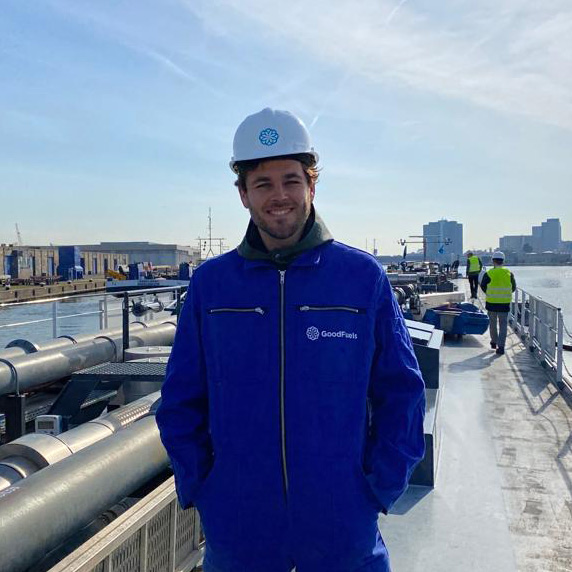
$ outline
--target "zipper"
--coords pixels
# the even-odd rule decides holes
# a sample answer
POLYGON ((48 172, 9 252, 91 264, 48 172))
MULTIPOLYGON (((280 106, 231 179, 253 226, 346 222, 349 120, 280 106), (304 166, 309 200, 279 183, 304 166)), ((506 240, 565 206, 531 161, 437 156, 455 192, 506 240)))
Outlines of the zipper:
POLYGON ((210 314, 230 312, 245 313, 256 313, 260 315, 264 315, 265 313, 264 309, 260 307, 256 307, 254 308, 219 308, 209 309, 208 312, 210 314))
POLYGON ((281 450, 284 492, 287 499, 289 485, 288 481, 286 451, 286 439, 285 416, 285 328, 284 324, 285 316, 285 303, 284 299, 285 289, 285 270, 279 270, 280 278, 280 417, 281 439, 281 450))
POLYGON ((305 312, 310 311, 345 311, 358 314, 364 312, 364 310, 358 308, 345 306, 312 306, 304 305, 299 307, 299 311, 305 312))

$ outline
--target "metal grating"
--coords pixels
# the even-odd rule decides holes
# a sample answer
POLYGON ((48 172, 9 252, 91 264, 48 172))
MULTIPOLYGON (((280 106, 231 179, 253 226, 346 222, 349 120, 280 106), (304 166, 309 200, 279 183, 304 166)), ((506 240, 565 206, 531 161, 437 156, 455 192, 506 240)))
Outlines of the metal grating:
POLYGON ((204 553, 199 515, 194 508, 183 511, 178 506, 173 476, 161 485, 52 568, 49 572, 184 572, 198 571, 197 567, 204 553))
POLYGON ((195 520, 196 511, 192 509, 182 510, 177 503, 176 533, 175 554, 175 562, 177 566, 198 547, 198 543, 195 539, 195 520))
POLYGON ((157 376, 164 377, 166 369, 166 363, 118 362, 116 363, 107 363, 95 366, 78 371, 73 374, 74 377, 89 376, 95 375, 100 376, 120 376, 124 375, 145 376, 157 376))
POLYGON ((115 550, 111 555, 111 570, 114 572, 138 572, 141 568, 140 564, 141 544, 141 529, 138 532, 130 537, 115 550))
POLYGON ((150 520, 148 527, 148 549, 147 568, 148 572, 163 572, 169 569, 170 545, 170 530, 171 510, 174 504, 169 504, 150 520))
POLYGON ((93 405, 102 401, 106 401, 111 399, 117 395, 117 391, 115 390, 96 389, 91 391, 81 405, 81 409, 87 408, 93 405))
MULTIPOLYGON (((47 414, 53 402, 55 401, 55 396, 46 402, 42 404, 35 404, 25 411, 25 422, 27 423, 34 420, 37 416, 47 414)), ((0 413, 0 435, 6 433, 5 415, 2 413, 0 413)))

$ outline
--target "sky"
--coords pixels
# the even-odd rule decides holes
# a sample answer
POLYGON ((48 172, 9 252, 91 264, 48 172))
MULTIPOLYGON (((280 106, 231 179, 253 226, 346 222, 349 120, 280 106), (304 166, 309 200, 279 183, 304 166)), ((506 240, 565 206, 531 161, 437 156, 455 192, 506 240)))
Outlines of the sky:
POLYGON ((18 224, 24 244, 74 244, 137 240, 195 245, 197 237, 207 235, 209 207, 212 211, 212 233, 232 248, 240 242, 250 216, 241 205, 229 165, 235 128, 248 115, 266 107, 291 110, 307 124, 320 159, 321 174, 314 205, 336 239, 363 249, 376 245, 382 255, 402 252, 397 240, 422 233, 422 224, 443 218, 464 224, 464 248, 497 247, 499 235, 530 233, 530 227, 550 217, 560 217, 564 240, 572 240, 572 5, 569 0, 327 0, 263 0, 2 0, 0 7, 0 243, 14 243, 18 224))

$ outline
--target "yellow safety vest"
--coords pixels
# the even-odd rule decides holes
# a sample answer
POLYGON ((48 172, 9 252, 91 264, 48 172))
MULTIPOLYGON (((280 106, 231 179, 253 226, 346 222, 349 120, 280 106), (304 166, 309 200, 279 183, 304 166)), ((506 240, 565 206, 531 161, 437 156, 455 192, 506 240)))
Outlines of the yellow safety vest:
POLYGON ((468 273, 479 273, 481 269, 481 266, 479 262, 479 258, 476 256, 471 256, 468 260, 469 264, 468 273))
POLYGON ((490 281, 487 286, 486 295, 486 302, 496 304, 507 304, 511 302, 512 298, 512 288, 511 273, 506 267, 496 267, 487 271, 487 275, 490 277, 490 281))

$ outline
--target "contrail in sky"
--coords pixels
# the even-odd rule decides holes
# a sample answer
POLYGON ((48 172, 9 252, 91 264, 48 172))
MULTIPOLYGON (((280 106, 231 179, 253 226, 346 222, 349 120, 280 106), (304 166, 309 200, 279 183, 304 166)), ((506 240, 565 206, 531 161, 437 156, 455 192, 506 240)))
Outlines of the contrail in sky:
POLYGON ((385 23, 386 25, 387 26, 395 16, 397 13, 401 8, 408 0, 400 0, 400 2, 396 5, 387 18, 385 23))
MULTIPOLYGON (((309 126, 310 129, 313 128, 321 116, 324 112, 330 101, 338 94, 340 90, 347 81, 351 76, 353 72, 347 72, 344 76, 336 88, 327 96, 325 101, 320 110, 311 122, 309 126)), ((388 26, 401 8, 408 0, 400 0, 398 4, 395 6, 386 19, 384 27, 388 26)))

